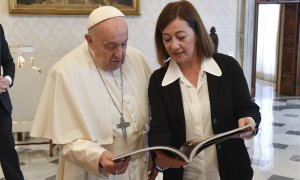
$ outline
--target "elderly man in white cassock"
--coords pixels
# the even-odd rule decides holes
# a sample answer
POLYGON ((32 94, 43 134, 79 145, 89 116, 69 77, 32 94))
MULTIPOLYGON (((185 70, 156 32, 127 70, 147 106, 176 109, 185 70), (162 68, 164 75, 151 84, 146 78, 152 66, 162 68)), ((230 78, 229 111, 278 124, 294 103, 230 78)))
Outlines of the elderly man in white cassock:
POLYGON ((147 93, 148 81, 151 71, 142 54, 136 49, 127 46, 128 36, 128 27, 123 13, 111 6, 105 6, 95 9, 90 15, 88 21, 88 32, 85 36, 86 41, 66 55, 52 67, 48 75, 31 131, 31 136, 52 139, 53 143, 58 144, 60 151, 60 156, 56 180, 93 180, 97 179, 126 180, 140 180, 147 179, 147 168, 148 164, 146 156, 141 156, 114 163, 111 159, 119 154, 147 146, 145 142, 148 120, 148 102, 147 93))

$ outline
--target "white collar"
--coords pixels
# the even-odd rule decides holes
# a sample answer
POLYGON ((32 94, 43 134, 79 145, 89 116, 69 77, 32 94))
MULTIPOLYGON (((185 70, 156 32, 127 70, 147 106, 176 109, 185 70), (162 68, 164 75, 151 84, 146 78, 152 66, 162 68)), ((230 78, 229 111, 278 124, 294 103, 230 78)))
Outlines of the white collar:
MULTIPOLYGON (((183 77, 183 75, 179 67, 175 61, 171 59, 166 73, 163 80, 161 85, 164 86, 166 86, 172 83, 178 79, 178 78, 183 77)), ((206 72, 216 76, 221 76, 222 74, 222 72, 218 65, 212 57, 208 58, 206 58, 203 60, 201 68, 203 68, 203 71, 201 72, 206 72)))

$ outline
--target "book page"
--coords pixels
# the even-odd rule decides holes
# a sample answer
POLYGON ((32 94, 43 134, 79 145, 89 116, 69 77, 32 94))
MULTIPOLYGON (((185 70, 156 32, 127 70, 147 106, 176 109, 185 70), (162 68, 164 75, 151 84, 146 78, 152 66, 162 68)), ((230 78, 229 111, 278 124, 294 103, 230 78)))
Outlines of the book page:
POLYGON ((183 160, 184 161, 188 162, 188 157, 182 153, 177 149, 172 147, 162 146, 156 146, 152 147, 149 147, 141 149, 125 154, 117 156, 112 160, 115 162, 124 160, 129 157, 133 158, 137 158, 135 157, 142 155, 147 152, 153 151, 154 150, 158 150, 171 152, 174 156, 175 157, 176 157, 183 160))
MULTIPOLYGON (((196 146, 203 141, 203 140, 202 140, 199 138, 195 139, 193 139, 188 141, 181 146, 180 151, 188 157, 192 156, 191 155, 191 154, 196 146)), ((203 138, 204 139, 205 141, 205 138, 203 138)))
POLYGON ((187 141, 179 150, 173 147, 161 146, 154 146, 136 150, 132 152, 121 155, 116 156, 113 160, 114 162, 121 161, 125 160, 125 159, 130 157, 132 158, 136 158, 136 157, 144 154, 151 151, 156 150, 166 151, 166 154, 174 157, 175 158, 180 159, 187 162, 191 161, 196 155, 204 149, 214 144, 221 142, 230 138, 234 138, 235 137, 239 138, 239 135, 246 132, 250 130, 250 125, 239 128, 238 128, 208 137, 197 138, 187 141))
POLYGON ((239 135, 246 132, 250 131, 251 127, 251 125, 247 125, 245 126, 228 131, 221 133, 215 135, 208 138, 204 140, 199 140, 195 139, 194 142, 194 149, 193 147, 192 152, 189 153, 189 160, 191 160, 200 152, 204 149, 214 144, 219 143, 226 140, 230 138, 239 138, 239 135))

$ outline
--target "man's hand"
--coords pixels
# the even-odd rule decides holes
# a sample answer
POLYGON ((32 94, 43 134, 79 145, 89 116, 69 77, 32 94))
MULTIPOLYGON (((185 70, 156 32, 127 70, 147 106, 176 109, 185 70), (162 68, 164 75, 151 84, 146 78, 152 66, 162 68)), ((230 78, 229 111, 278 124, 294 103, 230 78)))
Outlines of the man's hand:
POLYGON ((126 171, 129 164, 129 162, 131 159, 132 158, 127 158, 123 161, 114 162, 112 161, 113 157, 113 154, 108 151, 104 151, 101 155, 99 159, 99 166, 104 169, 104 170, 110 174, 116 175, 119 174, 124 174, 126 171))
POLYGON ((4 76, 0 76, 0 93, 6 92, 7 90, 8 87, 9 89, 9 80, 5 78, 2 77, 4 76))

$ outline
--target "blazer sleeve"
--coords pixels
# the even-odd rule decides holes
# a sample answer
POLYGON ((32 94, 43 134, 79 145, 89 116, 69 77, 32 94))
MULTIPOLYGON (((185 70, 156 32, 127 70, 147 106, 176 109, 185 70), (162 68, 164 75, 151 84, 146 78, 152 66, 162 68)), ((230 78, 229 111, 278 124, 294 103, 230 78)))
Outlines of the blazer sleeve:
POLYGON ((13 61, 13 59, 9 50, 8 44, 5 38, 3 27, 0 24, 0 40, 1 46, 0 50, 1 58, 1 65, 3 70, 4 71, 0 74, 4 76, 3 77, 8 75, 9 76, 10 76, 12 80, 12 86, 15 74, 15 65, 13 61))
POLYGON ((258 129, 261 119, 261 116, 259 110, 259 106, 255 103, 253 98, 251 98, 247 82, 242 69, 238 63, 237 61, 233 61, 233 79, 233 94, 235 94, 234 99, 235 108, 236 116, 239 120, 239 118, 248 117, 252 117, 254 120, 258 129))
POLYGON ((227 87, 220 91, 222 96, 218 96, 220 101, 219 104, 222 102, 228 102, 226 103, 222 103, 221 109, 219 107, 219 111, 223 108, 227 108, 233 113, 234 119, 238 120, 239 118, 248 117, 252 117, 258 126, 261 120, 261 118, 259 110, 259 106, 255 103, 253 98, 250 95, 249 88, 243 71, 241 67, 237 61, 233 58, 229 56, 217 53, 214 58, 218 64, 222 71, 222 77, 223 75, 222 83, 222 87, 227 87))

